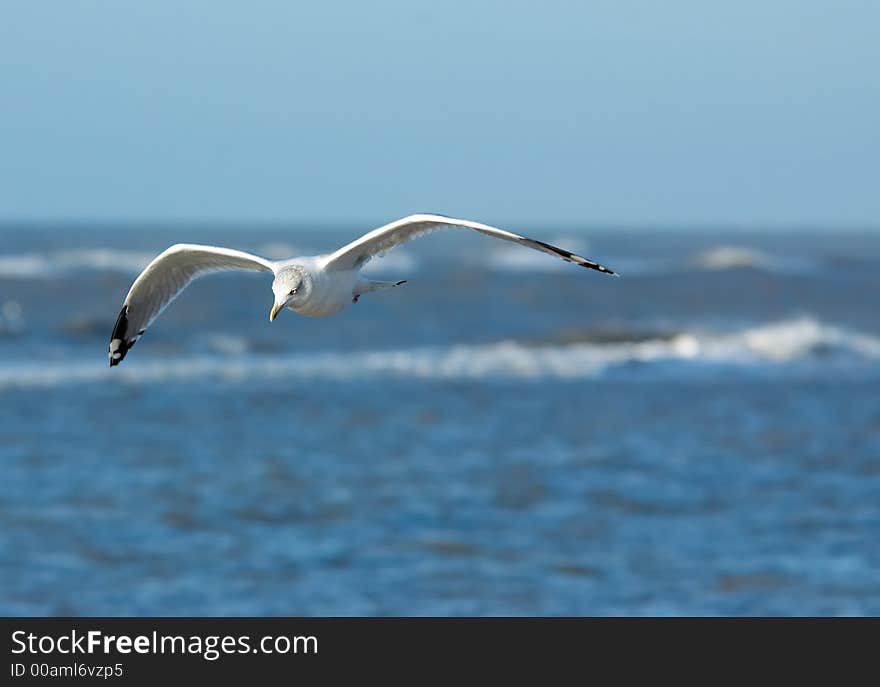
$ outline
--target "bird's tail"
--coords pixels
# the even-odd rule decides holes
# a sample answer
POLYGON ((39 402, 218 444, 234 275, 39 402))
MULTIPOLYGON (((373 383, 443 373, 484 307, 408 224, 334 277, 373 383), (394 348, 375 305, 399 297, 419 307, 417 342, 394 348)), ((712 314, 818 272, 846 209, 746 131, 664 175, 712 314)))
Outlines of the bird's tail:
POLYGON ((356 286, 353 292, 352 297, 353 302, 357 302, 358 299, 362 294, 382 290, 388 288, 399 286, 406 283, 406 279, 394 282, 378 281, 364 281, 356 286))

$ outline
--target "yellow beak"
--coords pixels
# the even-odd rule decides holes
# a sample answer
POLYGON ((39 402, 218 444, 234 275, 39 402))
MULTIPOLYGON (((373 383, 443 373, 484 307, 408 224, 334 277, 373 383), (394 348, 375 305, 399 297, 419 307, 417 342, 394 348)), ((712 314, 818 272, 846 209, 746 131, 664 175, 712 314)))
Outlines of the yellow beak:
POLYGON ((278 313, 284 306, 276 303, 272 308, 269 317, 271 323, 276 318, 278 313))

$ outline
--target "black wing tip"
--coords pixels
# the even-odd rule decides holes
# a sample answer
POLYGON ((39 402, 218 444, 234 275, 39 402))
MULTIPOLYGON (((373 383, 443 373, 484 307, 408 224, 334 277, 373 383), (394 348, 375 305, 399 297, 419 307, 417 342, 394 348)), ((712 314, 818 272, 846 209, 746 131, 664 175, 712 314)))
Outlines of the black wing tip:
POLYGON ((110 368, 118 365, 125 357, 129 349, 133 346, 137 339, 143 332, 139 332, 137 336, 131 337, 127 336, 129 323, 128 316, 129 305, 124 305, 120 312, 112 332, 108 352, 110 368))
POLYGON ((580 262, 576 263, 579 264, 583 267, 594 270, 606 275, 615 277, 619 277, 620 274, 600 264, 587 261, 584 262, 580 262))
POLYGON ((112 339, 109 350, 109 366, 112 367, 119 365, 125 357, 128 351, 132 346, 134 342, 130 342, 130 343, 120 339, 112 339))
POLYGON ((601 272, 601 273, 616 277, 620 275, 614 271, 600 264, 577 255, 569 251, 541 241, 532 239, 533 242, 554 253, 566 261, 574 263, 586 268, 601 272))
POLYGON ((598 264, 596 266, 588 265, 583 265, 596 270, 604 274, 615 277, 620 277, 620 274, 602 265, 598 264))

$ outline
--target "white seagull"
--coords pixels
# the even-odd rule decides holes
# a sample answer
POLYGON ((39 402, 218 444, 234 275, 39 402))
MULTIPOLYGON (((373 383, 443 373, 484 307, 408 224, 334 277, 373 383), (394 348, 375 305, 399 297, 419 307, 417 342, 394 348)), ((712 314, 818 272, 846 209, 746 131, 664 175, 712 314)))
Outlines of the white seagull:
POLYGON ((190 244, 174 244, 155 258, 136 279, 129 291, 112 332, 109 348, 109 363, 111 367, 119 364, 146 329, 193 280, 211 272, 238 269, 273 273, 274 303, 268 316, 271 322, 284 307, 306 316, 321 317, 337 313, 349 303, 357 302, 361 294, 401 285, 406 281, 385 282, 366 280, 359 271, 370 259, 412 239, 442 228, 468 228, 493 237, 513 242, 606 274, 615 275, 609 268, 558 247, 480 223, 433 214, 414 214, 377 228, 330 254, 273 261, 241 251, 220 247, 190 244))

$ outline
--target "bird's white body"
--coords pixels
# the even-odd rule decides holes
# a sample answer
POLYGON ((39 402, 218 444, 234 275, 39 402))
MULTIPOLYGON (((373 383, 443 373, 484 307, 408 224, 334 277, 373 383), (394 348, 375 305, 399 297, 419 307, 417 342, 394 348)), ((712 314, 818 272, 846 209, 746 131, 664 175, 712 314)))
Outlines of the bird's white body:
POLYGON ((401 285, 406 282, 378 282, 365 279, 359 271, 371 258, 412 239, 441 228, 457 227, 470 229, 492 237, 516 243, 600 272, 613 275, 613 271, 597 263, 555 246, 476 222, 428 214, 419 214, 406 217, 374 230, 330 254, 273 261, 246 252, 220 247, 177 243, 155 258, 136 279, 128 293, 112 333, 109 349, 110 366, 118 365, 146 329, 192 280, 212 272, 239 269, 273 273, 274 304, 270 312, 270 320, 274 320, 279 311, 286 309, 311 317, 323 317, 337 313, 365 293, 401 285))
POLYGON ((286 305, 286 309, 311 317, 323 317, 336 314, 352 302, 359 293, 358 287, 368 283, 360 274, 359 270, 342 270, 327 272, 321 266, 327 256, 310 256, 284 261, 284 266, 299 266, 305 269, 312 283, 312 288, 299 299, 294 300, 286 305))

